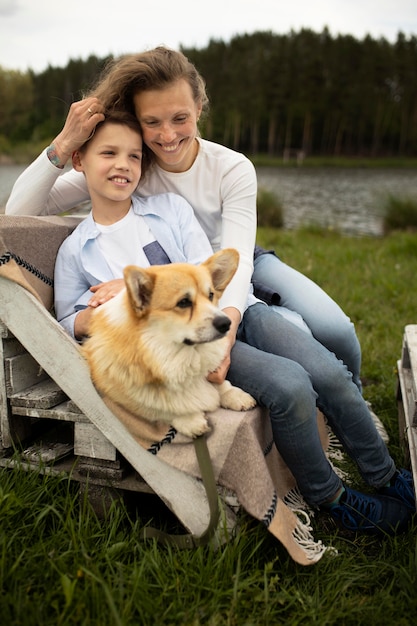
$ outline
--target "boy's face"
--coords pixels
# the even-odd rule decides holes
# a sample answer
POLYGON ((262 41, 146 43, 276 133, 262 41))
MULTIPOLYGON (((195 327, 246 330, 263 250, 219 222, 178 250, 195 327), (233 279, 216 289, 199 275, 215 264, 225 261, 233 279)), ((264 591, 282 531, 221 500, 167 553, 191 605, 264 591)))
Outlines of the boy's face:
POLYGON ((130 198, 137 187, 141 176, 142 140, 140 134, 123 124, 108 122, 96 130, 95 134, 82 151, 73 154, 73 165, 76 170, 83 172, 86 178, 93 205, 96 200, 109 200, 115 202, 122 202, 130 198))

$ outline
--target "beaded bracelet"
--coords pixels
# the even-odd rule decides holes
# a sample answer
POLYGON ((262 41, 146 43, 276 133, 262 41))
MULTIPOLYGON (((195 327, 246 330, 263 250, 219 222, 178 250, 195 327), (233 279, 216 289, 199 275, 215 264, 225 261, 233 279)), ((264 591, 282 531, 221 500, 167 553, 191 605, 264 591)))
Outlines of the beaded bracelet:
POLYGON ((56 149, 54 143, 53 143, 48 147, 47 152, 47 154, 48 158, 52 164, 56 167, 60 169, 63 169, 64 167, 65 166, 60 163, 60 159, 56 151, 56 149))

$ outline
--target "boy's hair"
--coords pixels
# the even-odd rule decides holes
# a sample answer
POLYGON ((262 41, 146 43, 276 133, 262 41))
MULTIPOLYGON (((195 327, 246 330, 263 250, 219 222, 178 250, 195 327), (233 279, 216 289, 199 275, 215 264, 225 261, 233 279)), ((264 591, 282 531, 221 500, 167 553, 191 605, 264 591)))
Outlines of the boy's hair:
MULTIPOLYGON (((78 149, 80 152, 84 152, 89 143, 94 136, 96 131, 103 126, 110 123, 126 126, 142 137, 142 132, 141 127, 135 115, 132 114, 126 111, 118 110, 111 110, 105 113, 105 119, 97 124, 93 132, 84 144, 78 149)), ((149 151, 143 142, 142 150, 141 180, 143 179, 148 169, 150 161, 149 156, 149 151)))

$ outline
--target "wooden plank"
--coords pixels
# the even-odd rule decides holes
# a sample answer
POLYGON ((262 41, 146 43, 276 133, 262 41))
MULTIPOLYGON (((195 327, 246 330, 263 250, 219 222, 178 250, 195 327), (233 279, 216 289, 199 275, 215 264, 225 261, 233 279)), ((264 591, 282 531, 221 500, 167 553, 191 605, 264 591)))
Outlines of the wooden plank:
MULTIPOLYGON (((398 365, 398 375, 400 386, 401 395, 401 400, 404 407, 404 413, 407 417, 405 422, 405 426, 407 429, 410 425, 410 419, 412 420, 413 413, 414 409, 414 404, 412 394, 412 377, 411 370, 407 368, 402 367, 402 364, 399 360, 398 365)), ((411 420, 411 425, 413 423, 411 420)))
POLYGON ((119 455, 116 460, 113 461, 102 459, 87 457, 78 457, 79 461, 77 467, 83 466, 83 468, 87 468, 89 472, 93 468, 109 469, 126 470, 128 467, 130 472, 134 471, 127 463, 123 457, 119 455))
POLYGON ((72 412, 73 413, 82 413, 77 405, 70 399, 68 401, 68 410, 72 412))
POLYGON ((12 337, 8 339, 3 339, 3 357, 5 358, 14 356, 25 352, 24 348, 17 339, 12 337))
POLYGON ((5 366, 6 388, 8 396, 26 389, 44 380, 48 377, 46 373, 39 364, 28 352, 4 359, 5 366))
POLYGON ((42 382, 10 395, 9 399, 12 407, 20 406, 21 407, 45 409, 53 407, 67 400, 67 396, 53 380, 48 378, 42 382))
POLYGON ((80 461, 77 466, 77 470, 80 475, 86 476, 97 479, 107 480, 107 486, 111 485, 114 486, 114 482, 122 480, 126 472, 126 466, 119 466, 115 461, 114 465, 110 463, 106 466, 97 463, 97 458, 95 463, 85 462, 86 457, 80 457, 80 461))
MULTIPOLYGON (((404 461, 405 465, 411 465, 410 453, 408 443, 406 421, 404 408, 402 398, 400 379, 401 374, 399 372, 398 376, 397 389, 396 399, 397 397, 398 419, 400 445, 404 453, 404 461)), ((400 361, 397 363, 400 364, 400 361)))
POLYGON ((24 449, 21 454, 22 460, 31 463, 49 463, 54 462, 72 453, 74 447, 72 443, 68 443, 55 441, 49 443, 41 442, 35 443, 24 449))
POLYGON ((56 406, 45 409, 32 408, 16 406, 13 406, 12 413, 16 415, 37 418, 43 418, 71 422, 89 422, 88 418, 83 414, 79 412, 74 412, 74 406, 72 402, 67 401, 56 406))
POLYGON ((402 367, 402 361, 397 362, 398 369, 399 389, 398 398, 400 405, 400 438, 407 441, 409 454, 415 489, 417 493, 417 429, 413 423, 411 407, 408 400, 412 383, 412 378, 409 369, 402 367))
POLYGON ((0 318, 0 338, 8 338, 13 336, 12 334, 4 322, 0 318))
MULTIPOLYGON (((109 480, 108 476, 103 477, 95 476, 84 471, 80 472, 78 469, 79 464, 78 459, 70 455, 58 460, 51 465, 42 463, 40 464, 38 460, 29 462, 20 458, 0 457, 0 467, 7 468, 17 467, 26 471, 37 471, 42 474, 53 475, 57 475, 68 474, 69 479, 82 483, 95 484, 103 486, 109 486, 109 480)), ((118 480, 116 479, 112 480, 112 486, 123 490, 140 493, 155 494, 149 485, 135 473, 132 472, 118 480)))
POLYGON ((403 357, 403 367, 409 367, 410 373, 409 406, 410 416, 411 423, 415 426, 417 426, 417 325, 406 325, 404 333, 404 349, 405 353, 403 357))
POLYGON ((111 461, 115 461, 117 457, 117 451, 115 447, 102 433, 95 425, 90 422, 87 423, 79 422, 74 424, 74 451, 75 455, 107 460, 111 461))
POLYGON ((0 446, 4 446, 6 447, 10 446, 11 438, 10 431, 9 416, 10 418, 8 401, 7 397, 6 378, 4 363, 4 340, 0 338, 0 446))

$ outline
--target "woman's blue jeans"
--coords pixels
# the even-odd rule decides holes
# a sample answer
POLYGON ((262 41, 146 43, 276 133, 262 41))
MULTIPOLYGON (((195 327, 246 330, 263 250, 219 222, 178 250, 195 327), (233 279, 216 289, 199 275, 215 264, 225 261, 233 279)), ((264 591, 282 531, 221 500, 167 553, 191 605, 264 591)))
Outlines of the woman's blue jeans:
POLYGON ((229 380, 255 397, 259 404, 269 410, 274 440, 278 450, 293 474, 306 501, 312 505, 318 505, 332 498, 340 488, 341 482, 328 461, 320 441, 316 416, 316 406, 324 413, 333 431, 356 464, 367 483, 377 489, 389 481, 395 471, 395 465, 375 427, 366 404, 357 386, 353 383, 352 375, 341 361, 310 334, 286 319, 273 308, 258 302, 246 310, 239 328, 237 339, 232 351, 231 366, 228 375, 229 380))
MULTIPOLYGON (((360 378, 361 360, 361 349, 353 324, 338 305, 315 283, 299 272, 285 264, 275 254, 267 253, 259 256, 255 259, 253 276, 254 280, 263 283, 279 294, 281 299, 281 306, 299 314, 316 339, 345 363, 353 378, 354 383, 362 390, 360 378)), ((284 317, 286 312, 282 310, 284 317)))

